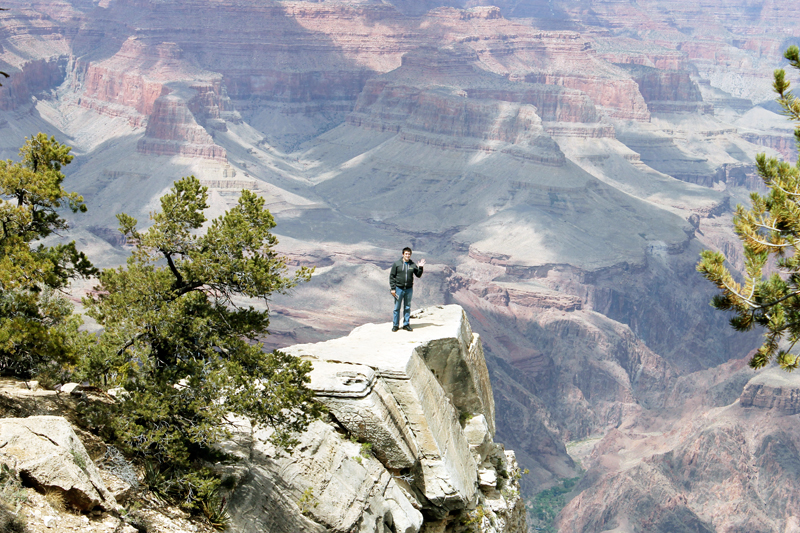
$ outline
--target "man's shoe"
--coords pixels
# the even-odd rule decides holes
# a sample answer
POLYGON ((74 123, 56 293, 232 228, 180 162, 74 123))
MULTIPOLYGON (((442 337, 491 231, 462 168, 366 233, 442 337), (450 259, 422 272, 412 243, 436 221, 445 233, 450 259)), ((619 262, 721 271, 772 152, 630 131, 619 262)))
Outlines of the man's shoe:
POLYGON ((393 326, 392 328, 392 332, 397 332, 399 328, 397 326, 393 326))
POLYGON ((401 328, 407 331, 412 331, 412 329, 410 325, 406 325, 401 328))

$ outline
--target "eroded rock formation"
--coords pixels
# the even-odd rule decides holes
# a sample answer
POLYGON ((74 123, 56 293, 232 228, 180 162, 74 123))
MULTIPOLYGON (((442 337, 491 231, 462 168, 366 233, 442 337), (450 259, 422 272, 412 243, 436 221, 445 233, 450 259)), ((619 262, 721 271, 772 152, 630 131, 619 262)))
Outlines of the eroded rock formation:
POLYGON ((608 432, 583 462, 589 469, 582 483, 593 488, 579 493, 562 512, 558 523, 559 531, 577 532, 640 527, 653 532, 697 531, 745 531, 760 532, 793 531, 797 528, 798 454, 800 439, 797 429, 795 402, 799 383, 797 378, 778 369, 769 369, 751 378, 753 371, 741 369, 742 360, 715 376, 706 375, 701 378, 705 385, 712 385, 703 398, 690 384, 680 393, 686 403, 680 432, 663 420, 643 420, 608 432))
POLYGON ((527 531, 519 485, 520 471, 513 452, 494 442, 494 400, 479 335, 473 333, 462 307, 451 305, 426 308, 414 314, 415 331, 392 334, 389 324, 367 324, 355 329, 350 335, 322 343, 291 346, 284 351, 313 362, 310 386, 330 411, 331 424, 317 422, 300 437, 300 444, 292 455, 283 455, 263 442, 264 431, 244 433, 228 447, 246 461, 236 469, 237 486, 231 495, 230 511, 237 531, 291 532, 295 531, 424 532, 462 531, 467 523, 481 532, 520 533, 527 531))

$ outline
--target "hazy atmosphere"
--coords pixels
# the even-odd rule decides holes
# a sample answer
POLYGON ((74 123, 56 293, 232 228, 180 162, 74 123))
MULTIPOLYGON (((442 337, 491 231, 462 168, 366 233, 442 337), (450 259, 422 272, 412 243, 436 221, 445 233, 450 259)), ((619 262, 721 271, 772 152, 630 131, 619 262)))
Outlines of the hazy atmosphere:
MULTIPOLYGON (((763 340, 763 329, 735 332, 727 314, 708 305, 718 290, 695 269, 704 249, 723 252, 736 280, 746 263, 732 220, 737 204, 750 205, 749 193, 769 191, 755 169, 757 153, 794 163, 798 158, 793 125, 776 101, 772 72, 785 67, 790 82, 799 79, 783 52, 800 41, 800 3, 772 0, 366 0, 362 1, 214 0, 1 0, 0 20, 0 96, 0 159, 18 160, 24 140, 42 132, 73 149, 62 186, 83 196, 87 212, 63 212, 70 228, 61 232, 100 269, 124 264, 135 246, 118 231, 117 213, 132 215, 145 230, 173 182, 191 174, 208 190, 208 220, 237 207, 245 189, 262 199, 275 220, 276 251, 286 257, 289 268, 316 267, 309 281, 269 298, 269 334, 259 337, 268 349, 284 348, 336 339, 361 326, 335 355, 314 355, 329 364, 347 364, 392 390, 395 343, 435 343, 439 331, 454 330, 476 388, 463 393, 445 367, 425 359, 466 432, 483 496, 460 497, 435 497, 431 485, 407 480, 427 463, 403 462, 378 449, 365 462, 422 503, 398 505, 422 521, 357 516, 329 522, 326 499, 272 478, 252 494, 284 491, 296 512, 292 522, 276 511, 259 523, 241 502, 229 506, 232 530, 279 532, 651 532, 800 533, 800 377, 771 365, 755 371, 747 363, 763 340), (469 439, 470 418, 480 410, 494 441, 513 451, 522 473, 506 503, 518 497, 527 512, 527 526, 474 514, 502 490, 480 472, 506 471, 469 439), (389 270, 407 245, 426 266, 414 284, 412 310, 441 305, 410 322, 437 326, 393 333, 389 270), (489 380, 470 358, 481 348, 489 380)), ((81 278, 68 289, 78 311, 97 280, 81 278)), ((444 466, 455 455, 433 431, 444 466)), ((152 524, 149 531, 183 531, 182 526, 152 524)), ((404 408, 416 440, 423 441, 410 410, 404 408)), ((38 518, 30 518, 29 531, 49 531, 38 518)), ((83 329, 100 330, 89 317, 83 329)))

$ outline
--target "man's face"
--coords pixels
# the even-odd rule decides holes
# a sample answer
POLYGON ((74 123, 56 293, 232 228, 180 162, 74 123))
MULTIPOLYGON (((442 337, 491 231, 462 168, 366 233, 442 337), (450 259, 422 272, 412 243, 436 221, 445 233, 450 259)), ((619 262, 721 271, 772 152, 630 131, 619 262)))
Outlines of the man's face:
POLYGON ((412 252, 407 250, 403 252, 403 258, 405 262, 408 262, 410 260, 412 253, 412 252))

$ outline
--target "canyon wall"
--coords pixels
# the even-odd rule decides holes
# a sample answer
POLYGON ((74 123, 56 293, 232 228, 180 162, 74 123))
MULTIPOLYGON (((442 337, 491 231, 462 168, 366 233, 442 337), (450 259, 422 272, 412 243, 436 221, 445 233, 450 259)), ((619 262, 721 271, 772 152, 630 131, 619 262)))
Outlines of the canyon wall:
MULTIPOLYGON (((312 281, 272 300, 270 348, 324 341, 389 316, 387 269, 405 245, 429 262, 415 288, 415 305, 460 304, 484 342, 496 407, 496 433, 531 473, 520 481, 526 498, 588 468, 558 523, 563 530, 667 527, 684 518, 700 530, 732 530, 760 521, 762 488, 739 484, 743 512, 728 521, 717 500, 698 503, 712 479, 698 470, 698 484, 686 487, 672 467, 691 457, 688 440, 648 439, 639 435, 705 435, 703 443, 724 442, 700 419, 740 399, 725 425, 742 428, 748 411, 794 405, 783 388, 748 382, 739 363, 759 341, 757 334, 738 336, 708 304, 714 290, 693 271, 701 248, 722 249, 738 269, 744 262, 730 223, 731 210, 763 186, 751 165, 757 152, 795 159, 792 129, 771 104, 770 75, 781 63, 780 50, 799 35, 797 8, 768 1, 759 9, 744 1, 568 1, 382 3, 130 0, 7 1, 0 15, 0 68, 13 74, 0 90, 0 157, 14 157, 25 136, 42 129, 75 147, 65 186, 86 196, 89 214, 72 220, 71 234, 103 267, 123 263, 129 249, 117 235, 115 213, 126 212, 146 222, 160 194, 178 177, 194 173, 210 189, 210 219, 233 206, 242 187, 257 191, 276 218, 280 247, 291 265, 317 265, 312 281), (646 499, 651 488, 666 498, 637 510, 629 503, 646 499), (673 456, 627 463, 626 449, 641 450, 641 457, 673 456), (695 399, 700 410, 690 417, 685 411, 695 399)), ((331 457, 366 480, 385 467, 376 457, 358 471, 352 445, 338 446, 331 428, 309 438, 309 447, 332 445, 331 457)), ((388 509, 402 499, 381 472, 382 499, 375 508, 388 509)), ((750 450, 740 460, 765 473, 775 464, 750 450)), ((783 531, 794 519, 781 508, 766 530, 783 531)), ((744 434, 746 445, 757 450, 775 446, 744 434)), ((452 503, 447 498, 433 506, 441 513, 452 503)))

